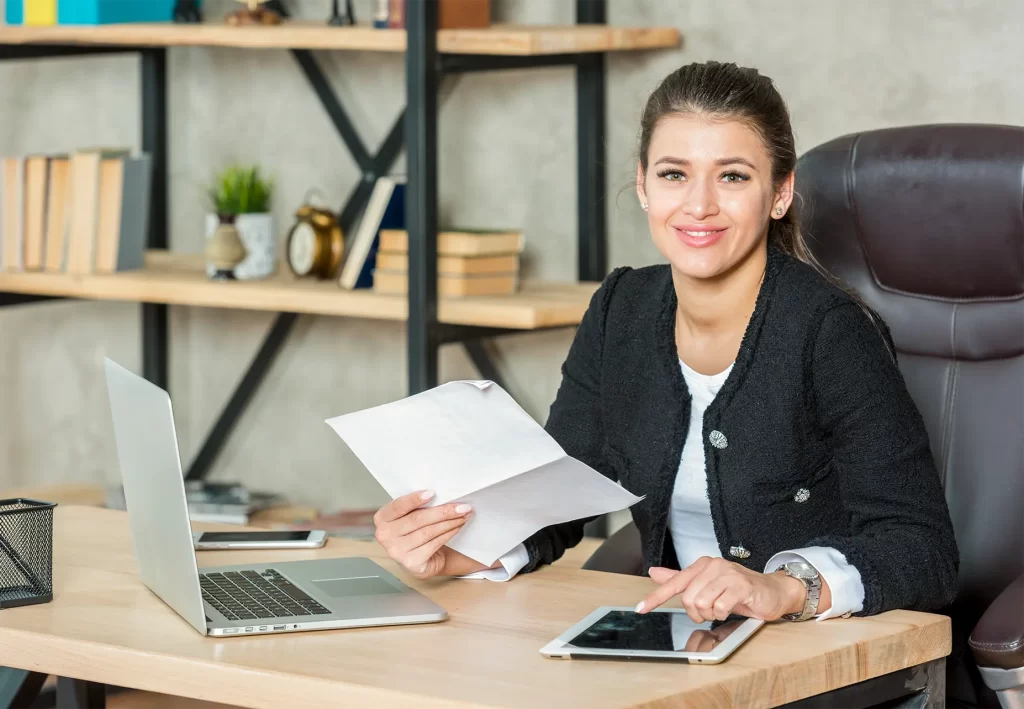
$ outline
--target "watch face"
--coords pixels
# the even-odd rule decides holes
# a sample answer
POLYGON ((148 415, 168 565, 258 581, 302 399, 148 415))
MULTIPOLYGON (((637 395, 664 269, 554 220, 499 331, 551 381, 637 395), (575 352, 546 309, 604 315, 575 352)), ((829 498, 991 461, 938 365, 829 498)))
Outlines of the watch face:
POLYGON ((817 576, 817 572, 813 566, 804 562, 791 562, 786 565, 786 569, 793 575, 799 578, 811 579, 817 576))
POLYGON ((291 269, 298 275, 305 275, 309 273, 313 266, 316 236, 314 230, 308 223, 302 222, 295 226, 289 241, 288 261, 291 269))

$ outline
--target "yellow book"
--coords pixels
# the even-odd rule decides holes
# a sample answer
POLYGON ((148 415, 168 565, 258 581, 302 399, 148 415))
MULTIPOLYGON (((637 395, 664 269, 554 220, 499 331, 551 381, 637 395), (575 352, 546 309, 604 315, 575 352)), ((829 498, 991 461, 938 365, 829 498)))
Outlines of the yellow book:
MULTIPOLYGON (((519 268, 519 256, 515 254, 487 257, 438 256, 438 275, 501 275, 517 273, 519 268)), ((403 252, 387 252, 381 251, 377 253, 376 268, 382 271, 408 271, 408 255, 403 252)))
POLYGON ((70 162, 68 156, 58 156, 51 160, 49 177, 50 181, 47 199, 46 232, 44 252, 44 269, 49 272, 63 272, 66 254, 66 238, 68 226, 68 209, 70 189, 70 162))
MULTIPOLYGON (((437 251, 439 255, 450 256, 483 256, 517 254, 522 252, 524 247, 524 234, 518 231, 508 231, 496 232, 460 230, 440 230, 437 235, 437 251)), ((408 252, 408 233, 401 229, 381 229, 379 233, 379 251, 392 252, 408 252)))
POLYGON ((24 24, 32 26, 51 26, 56 24, 57 18, 57 0, 24 0, 24 24))
POLYGON ((26 158, 25 162, 23 248, 23 268, 27 271, 40 271, 43 263, 49 160, 46 156, 34 155, 26 158))
MULTIPOLYGON (((517 274, 489 275, 477 276, 452 276, 442 275, 437 277, 437 292, 439 297, 453 297, 495 295, 510 295, 517 292, 519 283, 517 274)), ((373 291, 383 294, 408 294, 408 274, 400 271, 375 270, 373 277, 373 291)))

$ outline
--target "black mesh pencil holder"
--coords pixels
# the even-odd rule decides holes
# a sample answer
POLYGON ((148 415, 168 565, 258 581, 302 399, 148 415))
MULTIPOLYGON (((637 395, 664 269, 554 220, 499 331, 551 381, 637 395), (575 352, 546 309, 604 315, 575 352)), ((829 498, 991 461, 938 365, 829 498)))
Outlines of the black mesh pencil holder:
POLYGON ((27 499, 0 499, 0 609, 52 601, 52 574, 53 510, 56 504, 27 499))

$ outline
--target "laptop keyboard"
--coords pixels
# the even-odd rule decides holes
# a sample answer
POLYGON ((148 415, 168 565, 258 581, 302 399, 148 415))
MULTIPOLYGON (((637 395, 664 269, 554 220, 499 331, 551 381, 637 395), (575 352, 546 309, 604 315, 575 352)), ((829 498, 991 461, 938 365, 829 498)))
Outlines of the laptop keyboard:
POLYGON ((328 609, 286 579, 277 570, 269 569, 263 572, 247 571, 200 574, 200 581, 203 599, 229 620, 249 620, 299 616, 312 616, 330 614, 328 609))

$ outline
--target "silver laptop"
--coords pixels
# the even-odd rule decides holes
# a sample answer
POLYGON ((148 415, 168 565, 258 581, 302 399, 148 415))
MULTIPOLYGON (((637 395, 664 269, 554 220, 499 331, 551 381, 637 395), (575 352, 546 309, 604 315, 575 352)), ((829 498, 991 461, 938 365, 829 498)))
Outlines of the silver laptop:
POLYGON ((106 358, 105 369, 117 449, 135 556, 143 583, 203 635, 224 636, 434 622, 446 619, 446 611, 367 558, 356 557, 203 568, 201 574, 197 566, 170 399, 165 391, 106 358))

